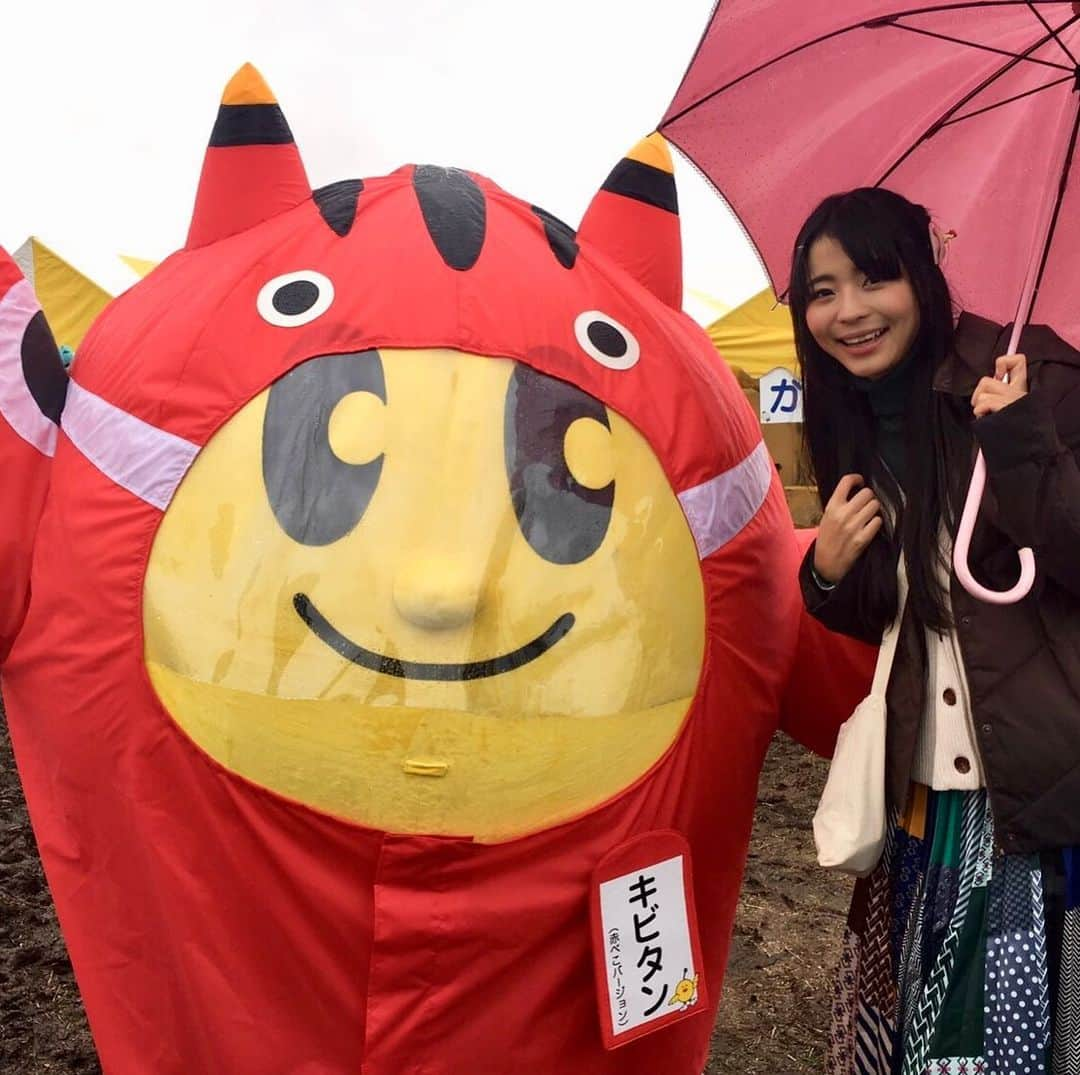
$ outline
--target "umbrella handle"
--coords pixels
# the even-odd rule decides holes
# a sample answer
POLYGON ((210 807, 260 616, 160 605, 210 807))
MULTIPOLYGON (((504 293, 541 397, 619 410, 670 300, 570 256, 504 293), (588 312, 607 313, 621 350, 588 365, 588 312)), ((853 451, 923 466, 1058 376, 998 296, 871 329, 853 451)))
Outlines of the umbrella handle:
POLYGON ((968 561, 971 539, 985 485, 986 475, 985 461, 980 449, 977 456, 953 551, 953 566, 958 579, 968 593, 987 603, 1001 605, 1017 603, 1030 592, 1035 578, 1035 561, 1032 549, 1026 547, 1019 550, 1020 578, 1011 589, 1001 592, 988 589, 975 580, 968 566, 968 561))

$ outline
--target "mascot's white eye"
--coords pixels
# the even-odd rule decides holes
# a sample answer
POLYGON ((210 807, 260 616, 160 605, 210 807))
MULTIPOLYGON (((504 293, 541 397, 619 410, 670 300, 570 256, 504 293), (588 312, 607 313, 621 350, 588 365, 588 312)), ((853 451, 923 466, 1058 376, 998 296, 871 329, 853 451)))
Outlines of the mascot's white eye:
POLYGON ((626 370, 635 365, 640 358, 640 347, 632 333, 625 327, 604 313, 595 310, 582 313, 574 321, 576 340, 589 356, 602 365, 613 370, 626 370))
POLYGON ((302 270, 275 277, 262 287, 257 298, 257 309, 262 318, 271 324, 283 327, 299 327, 312 321, 324 313, 334 300, 334 287, 326 276, 312 270, 302 270))

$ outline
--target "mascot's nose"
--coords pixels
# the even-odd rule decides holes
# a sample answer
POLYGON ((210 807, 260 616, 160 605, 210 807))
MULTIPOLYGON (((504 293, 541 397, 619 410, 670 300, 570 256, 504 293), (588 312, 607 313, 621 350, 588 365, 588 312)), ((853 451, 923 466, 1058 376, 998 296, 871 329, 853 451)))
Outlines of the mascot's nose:
POLYGON ((399 567, 395 577, 393 595, 396 608, 403 617, 417 626, 432 630, 443 630, 463 626, 475 617, 480 599, 480 580, 467 570, 464 565, 446 556, 424 555, 409 559, 399 567))

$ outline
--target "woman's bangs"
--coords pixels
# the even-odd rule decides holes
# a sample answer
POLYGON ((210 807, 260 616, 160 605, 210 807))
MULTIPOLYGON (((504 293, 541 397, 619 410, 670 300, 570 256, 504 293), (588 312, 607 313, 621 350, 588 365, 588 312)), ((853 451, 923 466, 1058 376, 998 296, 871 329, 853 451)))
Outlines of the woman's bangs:
POLYGON ((888 227, 893 221, 883 221, 879 215, 871 211, 851 211, 853 207, 848 207, 848 211, 829 222, 832 226, 822 231, 835 239, 858 269, 873 281, 887 281, 899 279, 904 275, 904 264, 895 239, 896 229, 888 227))

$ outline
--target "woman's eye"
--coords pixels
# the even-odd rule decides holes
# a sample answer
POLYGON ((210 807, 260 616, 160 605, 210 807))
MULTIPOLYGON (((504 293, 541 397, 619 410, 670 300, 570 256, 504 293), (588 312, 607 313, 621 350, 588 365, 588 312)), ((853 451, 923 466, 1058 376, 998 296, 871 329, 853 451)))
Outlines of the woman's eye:
POLYGON ((519 364, 511 377, 507 393, 504 428, 504 449, 512 502, 523 536, 538 555, 556 565, 580 563, 595 553, 603 541, 611 518, 615 489, 613 457, 607 413, 603 405, 579 389, 519 364))
POLYGON ((811 294, 811 301, 827 298, 832 294, 831 290, 823 288, 815 289, 811 294))
POLYGON ((294 368, 271 387, 263 426, 262 467, 267 498, 281 528, 297 543, 320 547, 339 540, 356 527, 374 495, 382 470, 383 412, 386 396, 383 366, 376 350, 314 358, 294 368))
POLYGON ((260 289, 257 299, 257 309, 261 317, 269 323, 281 327, 298 327, 309 323, 324 314, 334 300, 334 289, 330 280, 324 275, 313 270, 301 270, 276 277, 268 282, 260 289))

